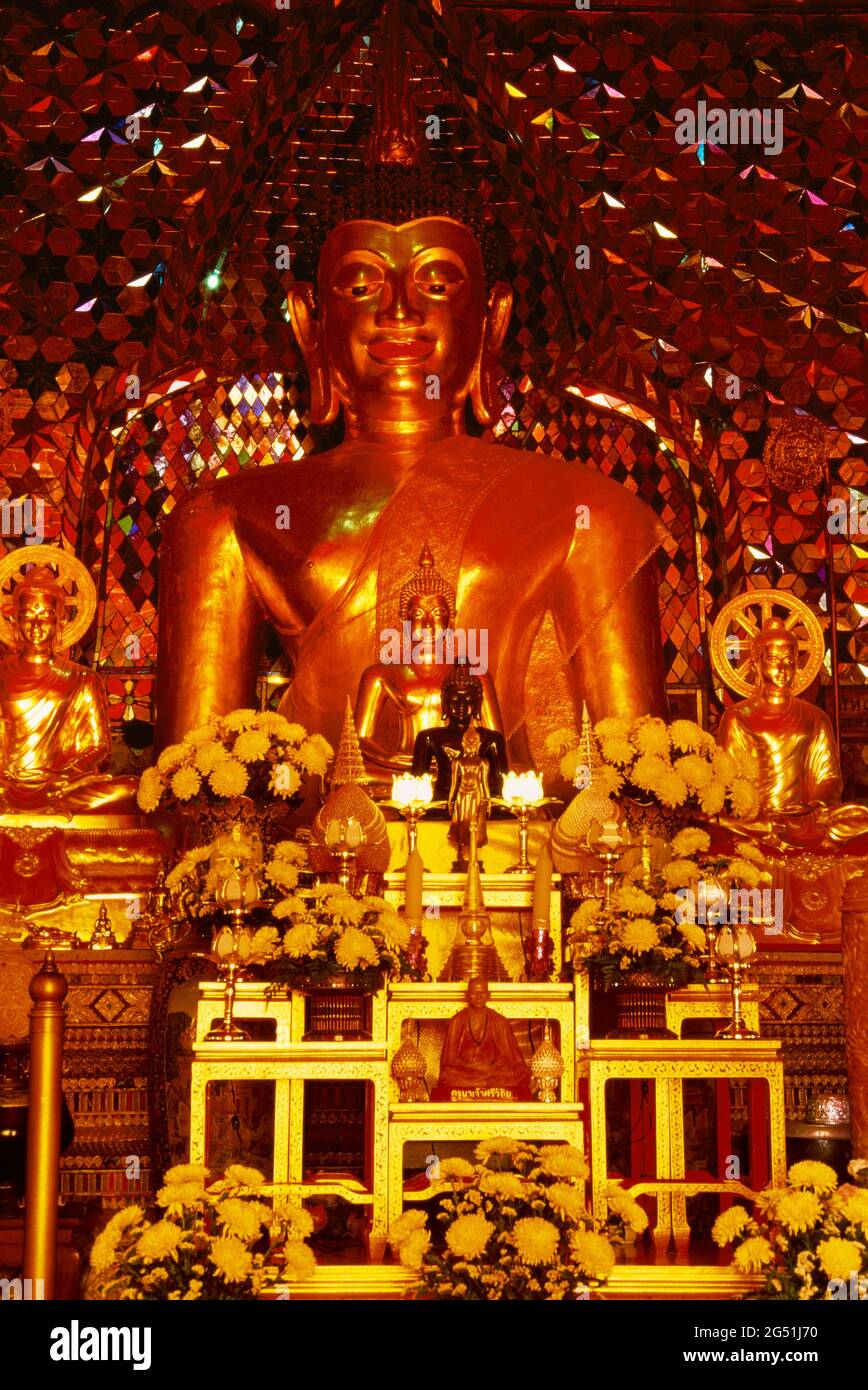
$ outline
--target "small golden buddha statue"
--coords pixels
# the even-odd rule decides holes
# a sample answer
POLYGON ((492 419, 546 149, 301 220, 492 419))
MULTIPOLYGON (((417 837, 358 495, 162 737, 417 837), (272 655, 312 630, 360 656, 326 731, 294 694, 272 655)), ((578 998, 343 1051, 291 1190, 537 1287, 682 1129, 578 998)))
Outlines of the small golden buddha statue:
POLYGON ((136 778, 111 778, 102 772, 110 753, 110 731, 106 697, 98 675, 61 654, 84 634, 92 619, 96 603, 93 582, 83 565, 66 552, 48 545, 15 550, 0 560, 0 593, 13 581, 0 613, 0 640, 13 651, 0 662, 0 810, 10 812, 73 813, 126 805, 134 811, 136 778))
MULTIPOLYGON (((868 807, 840 804, 842 782, 837 749, 831 724, 825 713, 796 694, 812 680, 818 668, 816 642, 814 660, 807 665, 801 663, 803 644, 794 628, 778 617, 770 617, 750 639, 748 664, 753 674, 753 693, 724 713, 716 738, 726 752, 748 755, 757 769, 760 814, 756 821, 732 823, 744 832, 808 849, 832 849, 868 832, 868 807)), ((822 632, 818 656, 822 659, 822 632)))
MULTIPOLYGON (((360 742, 372 790, 389 791, 393 775, 411 770, 416 736, 439 723, 442 716, 442 682, 455 662, 459 646, 454 628, 455 603, 454 590, 437 571, 430 546, 425 542, 417 570, 401 588, 398 605, 400 627, 381 631, 381 662, 364 670, 356 702, 356 721, 360 742)), ((483 724, 502 733, 502 723, 493 684, 487 670, 475 669, 482 688, 480 711, 483 724)))
POLYGON ((508 1020, 488 1007, 490 993, 487 981, 479 976, 468 981, 466 994, 467 1004, 449 1022, 441 1057, 438 1081, 432 1093, 432 1100, 531 1100, 531 1077, 508 1020))
POLYGON ((395 595, 428 538, 455 596, 465 629, 495 633, 490 668, 513 761, 530 765, 525 682, 535 642, 548 621, 576 700, 585 697, 593 714, 632 717, 665 709, 655 554, 665 534, 650 508, 596 469, 478 439, 468 429, 469 410, 484 427, 496 424, 501 409, 498 358, 509 324, 514 291, 496 272, 497 245, 480 201, 421 169, 399 42, 380 72, 392 95, 390 131, 375 128, 368 172, 324 204, 302 237, 312 276, 289 287, 288 313, 311 377, 311 420, 326 425, 343 416, 344 441, 326 452, 242 472, 198 490, 166 520, 161 548, 157 745, 164 746, 217 715, 252 702, 264 629, 277 631, 293 672, 280 712, 337 742, 346 691, 357 692, 364 672, 379 659, 379 634, 393 620, 395 595), (274 523, 290 506, 291 529, 274 523), (591 524, 577 530, 579 508, 591 524))
POLYGON ((480 754, 481 741, 478 728, 471 723, 463 735, 460 755, 453 761, 451 783, 447 806, 452 819, 449 835, 457 850, 457 860, 454 867, 458 872, 467 865, 472 826, 476 829, 476 843, 479 848, 487 843, 486 820, 491 807, 488 764, 480 754))

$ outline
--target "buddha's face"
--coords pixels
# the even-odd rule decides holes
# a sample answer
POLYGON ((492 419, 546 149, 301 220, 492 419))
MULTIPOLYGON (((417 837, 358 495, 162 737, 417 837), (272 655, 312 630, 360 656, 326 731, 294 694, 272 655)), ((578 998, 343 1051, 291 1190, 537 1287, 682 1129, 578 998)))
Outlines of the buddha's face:
POLYGON ((769 691, 784 694, 792 688, 797 666, 797 654, 794 644, 787 640, 767 642, 762 646, 760 657, 760 669, 763 686, 769 691))
POLYGON ((479 711, 478 705, 481 703, 474 698, 473 692, 467 689, 451 688, 445 692, 442 699, 443 713, 445 719, 463 729, 467 727, 474 716, 478 717, 479 711))
POLYGON ((410 624, 411 636, 414 645, 413 664, 428 666, 435 664, 436 654, 436 640, 439 634, 444 633, 450 624, 450 611, 448 603, 444 596, 439 594, 415 595, 409 602, 407 608, 407 620, 410 624))
POLYGON ((25 650, 38 653, 50 652, 53 648, 61 620, 61 602, 52 595, 35 590, 23 592, 16 602, 14 611, 17 625, 25 650))
POLYGON ((512 298, 508 286, 496 286, 487 298, 482 257, 477 239, 466 226, 448 217, 432 216, 399 225, 361 219, 341 224, 328 235, 320 255, 317 296, 318 323, 311 317, 312 300, 300 285, 290 292, 289 305, 294 328, 314 378, 319 374, 328 394, 344 406, 348 421, 388 421, 395 425, 437 421, 456 413, 470 392, 486 332, 493 348, 500 346, 512 298))

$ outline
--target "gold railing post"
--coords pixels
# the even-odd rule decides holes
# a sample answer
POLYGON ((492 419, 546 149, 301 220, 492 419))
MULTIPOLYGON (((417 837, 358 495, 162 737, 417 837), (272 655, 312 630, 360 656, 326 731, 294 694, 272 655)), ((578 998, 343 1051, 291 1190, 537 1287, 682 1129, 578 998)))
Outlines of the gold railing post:
POLYGON ((844 1002, 844 1019, 852 1150, 854 1158, 868 1158, 868 877, 860 876, 850 880, 845 889, 842 910, 842 935, 844 1002))
POLYGON ((31 980, 30 995, 34 1002, 30 1018, 30 1061, 23 1275, 33 1298, 49 1300, 55 1296, 59 1183, 64 1003, 68 988, 66 979, 58 970, 53 954, 49 949, 39 972, 31 980))

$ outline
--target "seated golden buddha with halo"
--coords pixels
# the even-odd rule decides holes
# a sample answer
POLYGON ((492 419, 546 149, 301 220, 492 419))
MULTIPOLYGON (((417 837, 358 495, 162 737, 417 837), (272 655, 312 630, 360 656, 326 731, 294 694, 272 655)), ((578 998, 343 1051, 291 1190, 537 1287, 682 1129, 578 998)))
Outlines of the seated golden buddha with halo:
MULTIPOLYGON (((361 678, 356 704, 356 725, 367 771, 375 785, 391 789, 391 777, 411 769, 417 736, 442 722, 442 682, 463 653, 472 667, 474 663, 466 649, 466 633, 454 631, 454 591, 438 572, 429 546, 426 541, 416 571, 401 588, 397 609, 398 627, 381 631, 381 661, 367 668, 361 678)), ((502 723, 494 686, 483 662, 475 669, 482 686, 481 706, 477 714, 483 724, 502 733, 502 723)))
POLYGON ((481 441, 467 432, 468 407, 483 426, 498 420, 498 355, 509 325, 513 291, 493 270, 494 244, 477 201, 412 167, 414 140, 405 112, 401 131, 374 131, 375 166, 342 195, 330 198, 305 246, 319 249, 316 282, 290 286, 288 312, 311 377, 311 419, 325 425, 343 415, 345 440, 323 454, 243 472, 199 491, 167 519, 160 554, 157 743, 163 746, 218 714, 253 702, 263 633, 269 623, 281 638, 293 674, 280 712, 336 742, 347 696, 354 700, 365 672, 380 661, 380 633, 393 623, 402 588, 428 540, 466 628, 487 633, 491 686, 496 689, 512 764, 528 765, 525 681, 534 640, 550 614, 578 709, 585 698, 594 717, 663 713, 665 699, 654 557, 663 535, 654 513, 624 488, 590 468, 481 441), (589 507, 590 526, 577 530, 577 507, 589 507), (276 526, 290 506, 290 529, 276 526))
POLYGON ((106 698, 99 675, 61 655, 88 629, 95 609, 94 585, 83 565, 66 552, 46 545, 13 550, 0 561, 0 592, 12 580, 14 585, 0 612, 0 640, 13 650, 0 661, 0 811, 10 813, 71 813, 119 807, 122 802, 134 810, 135 779, 111 778, 102 772, 110 752, 110 731, 106 698))

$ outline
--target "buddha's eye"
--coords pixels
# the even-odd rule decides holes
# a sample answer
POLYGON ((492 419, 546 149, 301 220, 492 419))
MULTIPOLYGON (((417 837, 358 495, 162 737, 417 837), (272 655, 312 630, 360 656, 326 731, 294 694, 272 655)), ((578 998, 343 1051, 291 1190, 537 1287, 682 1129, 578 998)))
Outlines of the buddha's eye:
POLYGON ((461 287, 464 278, 457 266, 447 261, 430 261, 417 268, 414 277, 417 288, 425 294, 435 298, 443 298, 451 296, 461 287))
POLYGON ((383 283, 383 273, 378 267, 367 262, 351 262, 340 269, 333 280, 332 288, 335 293, 343 297, 361 300, 379 291, 383 283))

